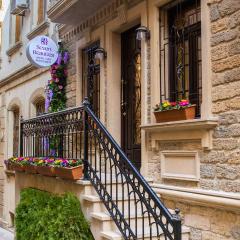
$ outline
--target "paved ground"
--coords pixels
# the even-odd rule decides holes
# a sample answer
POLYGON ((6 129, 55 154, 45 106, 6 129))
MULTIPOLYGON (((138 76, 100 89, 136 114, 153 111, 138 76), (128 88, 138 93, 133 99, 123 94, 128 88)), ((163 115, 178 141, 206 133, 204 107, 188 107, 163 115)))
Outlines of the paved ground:
POLYGON ((14 240, 14 236, 13 233, 9 232, 4 229, 0 228, 0 240, 14 240))

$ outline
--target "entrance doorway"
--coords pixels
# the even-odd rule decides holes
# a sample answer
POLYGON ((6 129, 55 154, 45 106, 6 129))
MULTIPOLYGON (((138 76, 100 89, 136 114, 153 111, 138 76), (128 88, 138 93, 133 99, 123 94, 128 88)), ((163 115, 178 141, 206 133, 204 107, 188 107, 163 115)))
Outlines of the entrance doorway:
POLYGON ((121 64, 122 70, 122 79, 121 84, 122 88, 121 111, 121 139, 122 147, 128 157, 136 167, 140 170, 141 164, 141 131, 140 127, 141 123, 141 42, 136 39, 136 30, 137 26, 132 28, 125 32, 121 34, 122 54, 121 64))

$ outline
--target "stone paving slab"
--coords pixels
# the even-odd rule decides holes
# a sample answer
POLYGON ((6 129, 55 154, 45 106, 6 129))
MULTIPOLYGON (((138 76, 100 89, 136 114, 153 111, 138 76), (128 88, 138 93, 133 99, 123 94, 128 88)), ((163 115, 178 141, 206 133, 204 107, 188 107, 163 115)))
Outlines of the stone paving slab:
POLYGON ((14 234, 2 228, 0 228, 0 240, 14 240, 14 234))

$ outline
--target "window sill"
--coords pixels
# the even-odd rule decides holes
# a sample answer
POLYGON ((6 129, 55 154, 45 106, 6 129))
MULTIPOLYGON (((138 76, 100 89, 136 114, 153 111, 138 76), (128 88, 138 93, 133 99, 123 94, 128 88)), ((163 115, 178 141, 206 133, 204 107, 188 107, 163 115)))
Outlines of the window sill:
POLYGON ((212 149, 212 134, 213 130, 218 124, 218 120, 214 118, 215 119, 197 119, 180 121, 161 123, 157 123, 145 125, 141 126, 141 129, 145 131, 148 135, 151 140, 151 145, 152 149, 159 150, 158 143, 159 141, 182 140, 191 140, 200 139, 202 144, 203 149, 208 150, 212 149))
POLYGON ((35 27, 31 32, 27 34, 27 38, 30 40, 37 36, 41 34, 48 35, 48 31, 49 25, 50 25, 48 21, 45 21, 35 27))
POLYGON ((6 51, 7 56, 10 57, 16 53, 23 45, 22 41, 20 41, 16 43, 6 51))

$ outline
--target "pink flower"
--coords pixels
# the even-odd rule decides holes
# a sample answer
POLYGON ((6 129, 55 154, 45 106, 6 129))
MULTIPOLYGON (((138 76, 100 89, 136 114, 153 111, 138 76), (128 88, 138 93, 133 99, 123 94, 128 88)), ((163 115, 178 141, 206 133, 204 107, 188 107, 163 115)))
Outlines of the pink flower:
POLYGON ((59 85, 59 89, 62 90, 63 88, 63 86, 61 85, 59 85))
POLYGON ((56 78, 55 81, 57 84, 59 82, 59 78, 56 78))

